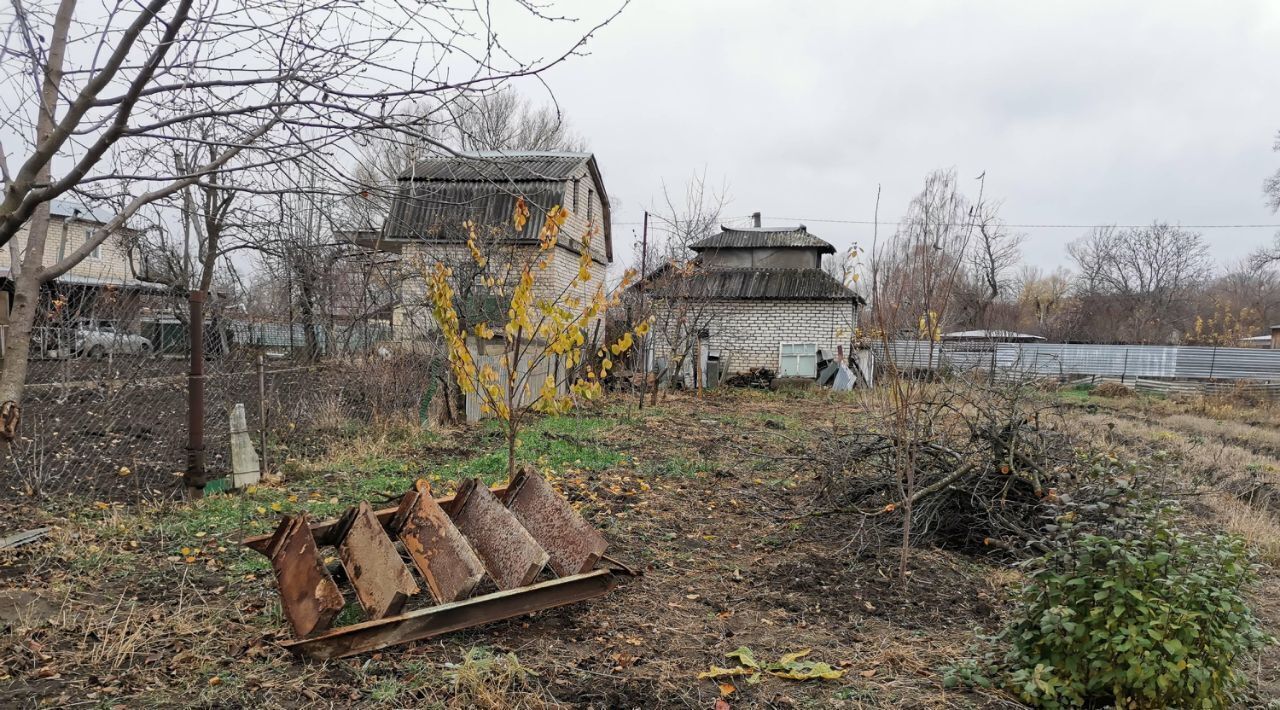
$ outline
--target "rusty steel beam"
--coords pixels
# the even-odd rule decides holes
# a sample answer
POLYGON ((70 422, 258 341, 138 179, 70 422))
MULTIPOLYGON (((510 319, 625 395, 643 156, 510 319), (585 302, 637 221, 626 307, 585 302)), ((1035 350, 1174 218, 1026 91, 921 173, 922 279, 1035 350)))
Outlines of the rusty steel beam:
POLYGON ((420 479, 415 486, 401 501, 401 508, 392 524, 415 566, 426 581, 436 603, 446 603, 461 600, 470 595, 483 576, 485 569, 481 560, 447 514, 431 496, 429 484, 420 479))
POLYGON ((546 565, 550 556, 523 526, 512 512, 477 479, 466 479, 459 485, 456 498, 449 512, 455 524, 481 559, 489 576, 500 590, 508 590, 531 584, 546 565))
POLYGON ((577 602, 604 595, 616 585, 617 579, 609 569, 601 569, 584 574, 558 578, 520 589, 496 592, 467 600, 408 612, 404 614, 347 626, 308 638, 284 642, 280 645, 292 652, 322 660, 344 657, 377 650, 397 644, 420 640, 471 627, 577 602))
MULTIPOLYGON (((336 545, 339 540, 337 534, 341 529, 341 518, 334 518, 310 524, 311 533, 318 546, 336 545)), ((245 538, 241 541, 241 545, 265 555, 273 534, 264 534, 245 538)), ((381 525, 391 534, 397 533, 390 526, 398 511, 399 506, 375 509, 373 513, 381 525)), ((435 499, 440 506, 448 511, 454 500, 454 496, 443 496, 435 499)), ((501 500, 505 495, 507 487, 503 485, 490 488, 491 492, 501 500)))
POLYGON ((267 551, 276 579, 283 612, 298 637, 327 629, 344 605, 345 601, 337 585, 317 554, 317 548, 304 514, 295 517, 285 516, 271 540, 267 551))
POLYGON ((559 576, 579 574, 593 569, 607 548, 607 543, 602 534, 583 518, 545 479, 528 467, 523 467, 510 482, 505 503, 523 526, 548 553, 553 570, 559 576))

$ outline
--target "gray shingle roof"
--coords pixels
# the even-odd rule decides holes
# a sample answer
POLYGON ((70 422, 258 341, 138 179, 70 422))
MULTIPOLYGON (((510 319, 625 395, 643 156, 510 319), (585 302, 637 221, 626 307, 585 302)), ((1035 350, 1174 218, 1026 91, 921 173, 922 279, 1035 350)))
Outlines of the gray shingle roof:
POLYGON ((682 295, 697 298, 708 298, 732 300, 750 299, 811 300, 854 300, 859 298, 855 293, 828 273, 818 268, 804 269, 745 269, 709 269, 694 273, 684 279, 664 283, 661 277, 656 278, 651 291, 657 298, 666 295, 667 288, 679 288, 682 295))
POLYGON ((499 186, 486 183, 414 180, 403 181, 391 208, 384 227, 384 237, 390 239, 420 239, 430 241, 463 241, 461 224, 469 219, 480 225, 510 225, 518 198, 524 197, 531 215, 521 233, 513 236, 512 241, 536 241, 548 210, 564 200, 564 184, 559 182, 524 182, 519 185, 499 186))
MULTIPOLYGON (((524 197, 532 214, 521 233, 512 237, 513 242, 536 241, 547 211, 554 205, 564 204, 570 179, 580 175, 584 166, 600 200, 606 257, 610 262, 613 258, 609 201, 594 156, 588 153, 525 151, 489 151, 456 156, 440 156, 422 160, 401 175, 399 189, 384 226, 384 238, 395 240, 459 241, 462 221, 472 220, 481 225, 510 225, 517 198, 524 197)), ((570 237, 561 241, 571 249, 576 240, 570 237)))
POLYGON ((821 253, 835 253, 835 248, 829 243, 809 233, 803 224, 793 228, 732 228, 721 226, 722 232, 693 243, 689 247, 696 251, 711 249, 736 248, 801 248, 816 249, 821 253))
POLYGON ((425 159, 412 166, 401 175, 399 179, 503 182, 537 180, 565 180, 573 177, 592 156, 588 153, 546 152, 517 152, 487 151, 467 154, 461 157, 442 156, 425 159))

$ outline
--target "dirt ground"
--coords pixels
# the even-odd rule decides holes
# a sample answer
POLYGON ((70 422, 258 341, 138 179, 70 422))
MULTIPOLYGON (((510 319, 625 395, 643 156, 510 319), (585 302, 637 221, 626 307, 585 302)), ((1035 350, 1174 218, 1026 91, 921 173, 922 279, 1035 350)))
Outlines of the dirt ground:
MULTIPOLYGON (((212 497, 195 504, 139 499, 112 502, 66 495, 55 500, 6 502, 6 531, 52 524, 51 537, 0 558, 0 707, 347 707, 714 707, 983 708, 1021 707, 999 692, 943 688, 941 667, 973 654, 977 639, 998 630, 1021 576, 1009 561, 938 549, 913 550, 908 583, 898 581, 898 548, 868 543, 859 515, 812 516, 821 504, 812 450, 835 430, 875 425, 859 395, 724 391, 699 398, 680 394, 639 412, 632 401, 614 398, 592 411, 541 422, 522 441, 522 458, 538 466, 609 538, 610 554, 644 572, 604 598, 356 658, 322 663, 299 661, 275 645, 287 636, 265 559, 234 544, 243 536, 270 530, 280 513, 307 509, 315 517, 333 516, 357 500, 383 501, 403 492, 416 477, 430 478, 445 493, 459 475, 501 479, 500 434, 492 427, 451 433, 362 432, 286 460, 282 479, 243 495, 212 497), (803 649, 845 673, 837 680, 699 680, 711 666, 734 666, 726 654, 744 645, 765 662, 803 649)), ((1250 539, 1268 567, 1255 598, 1272 634, 1280 630, 1280 594, 1272 564, 1280 563, 1278 514, 1219 485, 1243 475, 1275 480, 1280 444, 1269 408, 1203 409, 1205 405, 1085 396, 1054 399, 1064 426, 1089 445, 1169 461, 1170 475, 1202 482, 1188 505, 1202 525, 1228 528, 1250 539)), ((1257 699, 1280 697, 1280 658, 1268 652, 1248 669, 1257 699)))

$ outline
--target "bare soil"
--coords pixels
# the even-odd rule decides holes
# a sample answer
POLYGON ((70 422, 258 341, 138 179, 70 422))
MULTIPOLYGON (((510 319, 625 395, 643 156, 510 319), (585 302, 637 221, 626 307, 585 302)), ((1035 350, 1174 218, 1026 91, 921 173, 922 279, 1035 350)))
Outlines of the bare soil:
MULTIPOLYGON (((59 527, 50 539, 0 558, 0 706, 369 707, 487 707, 710 708, 721 698, 731 707, 833 707, 992 708, 1021 706, 1001 693, 943 688, 941 667, 971 654, 977 638, 998 630, 1021 576, 1008 561, 945 550, 912 550, 907 583, 899 581, 899 550, 859 536, 860 515, 809 516, 820 504, 817 472, 811 457, 815 442, 869 417, 856 396, 725 391, 700 398, 679 394, 638 412, 633 401, 615 399, 581 416, 595 428, 546 436, 568 454, 542 468, 610 539, 612 555, 644 571, 605 598, 352 659, 321 663, 297 660, 274 644, 286 637, 273 585, 260 557, 234 548, 239 535, 269 528, 275 517, 267 501, 336 501, 335 511, 354 502, 361 483, 325 464, 300 472, 239 503, 239 522, 215 516, 222 503, 155 505, 141 498, 101 509, 90 495, 43 506, 24 498, 6 503, 3 512, 21 528, 49 522, 59 527), (846 672, 840 680, 799 682, 767 677, 758 684, 697 679, 713 665, 732 666, 725 654, 742 645, 766 661, 802 649, 846 672), (491 669, 464 674, 477 647, 495 654, 513 653, 527 673, 515 681, 491 669), (611 453, 606 465, 591 463, 597 449, 611 453), (187 548, 199 548, 195 564, 184 561, 187 548)), ((414 443, 380 444, 378 459, 405 462, 408 478, 481 456, 501 443, 482 429, 414 443)), ((1141 423, 1138 413, 1070 409, 1069 423, 1102 446, 1125 446, 1106 425, 1109 417, 1141 423)), ((1273 631, 1280 628, 1277 578, 1268 571, 1258 609, 1273 631)), ((1252 671, 1261 698, 1279 689, 1277 657, 1270 653, 1252 671)), ((1130 449, 1149 456, 1166 429, 1148 425, 1150 443, 1130 449)), ((1205 506, 1205 525, 1213 524, 1213 509, 1205 506)))

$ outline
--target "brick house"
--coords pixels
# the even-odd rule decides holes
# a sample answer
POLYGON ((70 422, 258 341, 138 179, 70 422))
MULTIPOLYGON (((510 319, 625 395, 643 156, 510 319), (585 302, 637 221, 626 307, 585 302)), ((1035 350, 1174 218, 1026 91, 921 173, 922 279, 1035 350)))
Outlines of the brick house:
MULTIPOLYGON (((468 154, 460 157, 437 157, 421 160, 403 174, 381 234, 380 249, 399 253, 406 274, 392 319, 397 339, 413 339, 433 328, 423 280, 414 270, 439 260, 453 267, 471 262, 462 223, 473 221, 489 255, 514 264, 532 256, 537 250, 539 232, 550 209, 558 205, 570 211, 550 261, 549 273, 537 276, 538 294, 555 299, 573 295, 586 298, 602 283, 613 256, 608 197, 596 159, 591 153, 494 151, 468 154), (591 282, 571 294, 570 285, 579 268, 584 234, 591 232, 591 282), (518 234, 512 226, 512 216, 518 199, 523 197, 530 211, 530 219, 518 234)), ((489 273, 501 272, 502 264, 489 267, 489 273)), ((473 284, 455 284, 459 292, 473 284)), ((455 268, 456 277, 465 272, 455 268)))
POLYGON ((705 373, 708 361, 716 363, 722 375, 745 372, 755 368, 769 368, 782 376, 815 377, 819 359, 836 357, 836 346, 850 346, 861 298, 821 267, 823 255, 836 253, 833 246, 799 226, 792 228, 729 228, 689 245, 698 256, 682 267, 667 266, 647 278, 656 317, 650 358, 687 371, 687 365, 677 365, 695 335, 700 335, 698 347, 705 373))

